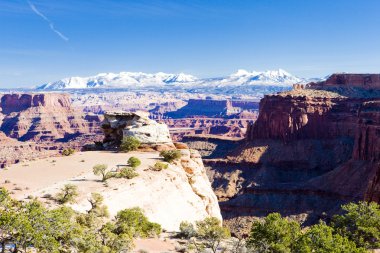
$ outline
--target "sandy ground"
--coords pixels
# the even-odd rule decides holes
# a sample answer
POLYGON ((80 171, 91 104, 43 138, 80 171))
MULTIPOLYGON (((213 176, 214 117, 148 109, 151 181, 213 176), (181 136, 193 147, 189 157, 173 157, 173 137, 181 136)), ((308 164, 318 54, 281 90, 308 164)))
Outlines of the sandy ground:
MULTIPOLYGON (((157 152, 131 152, 127 154, 96 151, 91 152, 80 152, 68 157, 63 156, 20 163, 12 165, 5 169, 0 169, 0 187, 4 187, 9 190, 14 198, 21 199, 25 199, 30 195, 40 197, 47 193, 53 194, 59 190, 64 184, 71 183, 78 186, 80 194, 79 198, 87 198, 91 192, 102 192, 117 191, 120 186, 128 182, 123 179, 119 179, 112 183, 112 189, 105 187, 99 181, 99 176, 93 175, 92 168, 95 164, 103 163, 107 164, 109 168, 116 169, 117 165, 126 165, 128 159, 132 156, 138 156, 142 163, 139 169, 141 172, 156 162, 158 158, 157 152), (116 181, 118 185, 114 185, 116 181)), ((169 239, 165 239, 162 237, 159 239, 136 239, 135 243, 136 247, 135 252, 142 250, 149 252, 174 252, 174 242, 169 239)), ((39 200, 49 203, 47 199, 41 198, 39 200)), ((76 206, 77 209, 86 209, 87 207, 79 208, 76 206)), ((49 204, 54 205, 54 203, 49 204)))
POLYGON ((174 243, 175 245, 175 240, 171 239, 169 239, 170 235, 166 233, 162 234, 160 239, 136 239, 134 243, 135 243, 135 247, 134 252, 139 252, 143 251, 151 253, 175 252, 175 248, 174 243))
MULTIPOLYGON (((93 191, 103 194, 104 202, 108 207, 112 217, 119 210, 136 206, 142 206, 150 220, 164 224, 170 224, 174 219, 187 220, 193 216, 195 211, 204 208, 199 196, 193 193, 182 168, 173 166, 164 171, 158 172, 147 169, 160 159, 158 152, 140 152, 118 153, 99 151, 91 151, 87 152, 79 152, 67 157, 62 156, 19 163, 10 166, 6 169, 0 169, 0 187, 4 187, 9 190, 15 199, 26 199, 30 196, 37 197, 51 207, 57 206, 56 202, 42 197, 47 194, 54 195, 67 183, 77 185, 79 194, 76 203, 70 206, 79 211, 87 211, 90 207, 88 199, 93 191), (92 169, 95 164, 108 164, 108 168, 116 169, 118 165, 126 165, 130 156, 137 156, 143 162, 137 169, 139 176, 131 180, 125 179, 110 179, 107 186, 100 181, 100 176, 94 175, 92 169)), ((139 239, 135 241, 136 248, 135 252, 142 250, 149 252, 175 252, 175 241, 164 235, 156 239, 139 239)))
POLYGON ((90 152, 79 152, 67 157, 62 156, 45 159, 24 162, 12 165, 5 169, 0 169, 0 187, 4 187, 12 192, 12 196, 18 199, 26 198, 28 195, 39 196, 40 191, 49 189, 53 187, 58 191, 64 184, 69 183, 76 184, 76 182, 82 182, 78 186, 81 193, 81 188, 85 189, 98 188, 100 176, 93 176, 92 167, 97 164, 107 164, 109 168, 116 169, 117 165, 126 165, 130 156, 138 156, 142 163, 141 168, 146 168, 156 162, 159 155, 155 152, 141 152, 117 153, 98 151, 92 151, 90 152), (10 180, 10 184, 5 182, 10 180))

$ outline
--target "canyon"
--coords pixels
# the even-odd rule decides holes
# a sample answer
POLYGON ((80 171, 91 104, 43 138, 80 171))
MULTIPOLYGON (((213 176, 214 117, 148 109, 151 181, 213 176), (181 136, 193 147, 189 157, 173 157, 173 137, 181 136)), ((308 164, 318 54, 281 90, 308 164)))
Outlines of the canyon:
MULTIPOLYGON (((103 131, 106 130, 106 139, 120 141, 122 131, 131 131, 137 126, 149 125, 153 118, 160 125, 167 125, 171 136, 165 129, 165 136, 153 136, 151 132, 139 131, 132 133, 148 139, 181 141, 188 147, 199 151, 216 195, 226 224, 231 224, 242 218, 245 223, 274 211, 299 220, 306 225, 314 223, 321 219, 327 220, 338 211, 342 204, 352 201, 366 200, 380 202, 380 90, 379 75, 363 74, 333 74, 324 81, 293 85, 293 89, 264 96, 259 103, 256 99, 234 97, 148 92, 99 92, 95 93, 78 91, 66 94, 56 93, 20 93, 0 95, 0 142, 2 146, 0 153, 0 163, 2 167, 31 160, 56 156, 65 148, 70 147, 80 150, 88 144, 103 142, 103 131), (129 111, 127 116, 116 111, 129 111), (113 126, 116 121, 122 124, 113 126)), ((146 149, 153 153, 156 149, 146 149)))
POLYGON ((185 136, 189 135, 206 136, 219 136, 243 138, 247 129, 248 124, 254 121, 257 117, 258 102, 252 101, 231 100, 218 96, 209 97, 200 95, 166 94, 151 92, 144 92, 140 93, 126 92, 82 93, 30 92, 26 93, 7 93, 0 95, 0 138, 3 148, 0 153, 0 166, 2 167, 25 160, 56 155, 62 150, 69 147, 78 150, 91 143, 102 141, 101 123, 107 111, 129 111, 134 112, 142 110, 149 113, 149 117, 169 126, 171 137, 178 142, 185 136), (190 112, 183 118, 177 116, 181 114, 181 108, 190 112), (215 103, 220 104, 218 108, 212 108, 215 103), (169 113, 174 113, 174 117, 168 117, 169 113), (208 110, 201 111, 205 106, 208 110))
POLYGON ((67 94, 45 93, 47 94, 35 93, 28 93, 22 94, 17 93, 13 94, 6 94, 0 95, 0 140, 3 147, 0 152, 0 166, 3 167, 9 164, 39 157, 46 157, 56 154, 66 147, 81 149, 85 144, 102 139, 99 135, 101 132, 99 127, 102 117, 94 114, 86 114, 72 107, 70 96, 67 94))
POLYGON ((220 201, 223 217, 231 222, 240 217, 251 218, 264 216, 271 212, 279 212, 284 215, 296 218, 308 224, 314 223, 321 219, 328 219, 339 210, 340 205, 352 201, 366 200, 379 202, 380 144, 380 104, 379 75, 364 75, 334 74, 324 82, 307 84, 306 88, 298 85, 291 91, 266 96, 261 100, 259 116, 256 122, 248 126, 246 137, 232 150, 217 153, 218 145, 213 152, 218 155, 204 161, 209 168, 214 188, 220 201))
MULTIPOLYGON (((102 195, 112 218, 121 210, 128 208, 140 207, 150 220, 157 222, 167 231, 178 231, 181 221, 188 221, 194 223, 207 217, 215 217, 222 222, 220 210, 217 198, 213 191, 200 155, 198 151, 190 149, 183 143, 173 143, 166 125, 147 118, 150 114, 146 112, 114 112, 105 114, 101 124, 102 133, 98 136, 104 139, 95 146, 100 149, 53 157, 38 157, 32 161, 25 160, 11 166, 6 170, 0 170, 0 177, 5 179, 0 182, 0 186, 8 189, 13 198, 20 199, 26 199, 37 198, 51 208, 60 204, 52 198, 66 185, 73 184, 78 190, 78 195, 74 203, 69 204, 73 209, 84 213, 88 211, 91 206, 88 200, 92 193, 96 192, 102 195), (127 162, 132 156, 140 161, 137 169, 133 167, 134 177, 119 177, 115 176, 102 181, 93 172, 93 165, 106 163, 110 173, 119 173, 120 168, 130 168, 127 162), (121 153, 118 147, 108 150, 113 144, 119 144, 125 136, 132 136, 142 142, 137 151, 121 153), (170 163, 164 163, 156 146, 165 144, 165 149, 177 150, 179 157, 170 163), (159 160, 163 164, 167 166, 163 169, 154 169, 159 160)), ((14 111, 21 112, 38 108, 39 116, 49 118, 53 110, 43 108, 58 101, 61 106, 55 105, 54 113, 60 113, 60 119, 70 122, 73 118, 78 121, 85 118, 77 118, 75 112, 70 110, 70 103, 65 103, 67 95, 56 95, 51 96, 17 95, 11 100, 13 104, 26 106, 13 106, 14 111), (38 101, 38 103, 30 103, 30 101, 38 101)), ((35 136, 42 136, 34 140, 36 144, 42 143, 47 144, 56 138, 62 138, 60 130, 65 130, 58 127, 48 142, 39 132, 35 136)), ((88 121, 80 121, 82 128, 73 128, 77 135, 92 134, 92 129, 88 127, 88 121)), ((8 102, 3 104, 6 112, 8 102)), ((53 124, 45 125, 51 128, 53 124)))

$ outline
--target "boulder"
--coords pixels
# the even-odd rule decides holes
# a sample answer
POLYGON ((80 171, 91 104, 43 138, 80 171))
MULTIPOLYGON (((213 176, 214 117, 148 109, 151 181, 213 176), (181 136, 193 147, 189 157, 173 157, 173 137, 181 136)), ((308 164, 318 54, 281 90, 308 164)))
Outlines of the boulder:
POLYGON ((107 112, 104 116, 104 120, 102 123, 102 128, 105 135, 104 142, 105 146, 112 146, 119 145, 123 137, 130 136, 136 137, 143 144, 172 144, 172 140, 167 125, 155 121, 148 118, 149 114, 145 112, 107 112))

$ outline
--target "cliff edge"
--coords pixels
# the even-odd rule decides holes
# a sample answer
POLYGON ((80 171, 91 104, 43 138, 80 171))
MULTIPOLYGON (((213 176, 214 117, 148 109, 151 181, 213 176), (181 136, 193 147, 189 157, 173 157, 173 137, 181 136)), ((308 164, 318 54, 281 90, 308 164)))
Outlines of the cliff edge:
POLYGON ((262 216, 274 211, 289 216, 294 216, 301 220, 312 223, 327 217, 337 211, 340 205, 351 201, 366 200, 379 202, 380 172, 380 75, 376 74, 367 75, 353 74, 333 74, 324 82, 307 84, 305 89, 302 85, 296 85, 292 91, 266 96, 260 101, 260 112, 257 121, 248 127, 245 142, 227 156, 227 160, 206 161, 206 165, 210 166, 214 176, 213 186, 222 202, 221 207, 224 218, 235 218, 241 216, 262 216), (229 180, 228 185, 222 180, 229 180))

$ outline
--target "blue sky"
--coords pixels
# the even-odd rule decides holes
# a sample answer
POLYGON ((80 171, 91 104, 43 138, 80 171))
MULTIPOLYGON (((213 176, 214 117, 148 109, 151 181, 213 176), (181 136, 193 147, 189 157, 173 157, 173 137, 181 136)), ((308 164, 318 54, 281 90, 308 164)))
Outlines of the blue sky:
POLYGON ((380 1, 376 0, 227 0, 165 0, 159 1, 95 0, 89 1, 67 0, 0 0, 0 87, 12 87, 36 85, 70 76, 86 76, 104 72, 136 71, 149 72, 163 71, 173 73, 184 72, 200 77, 211 77, 228 75, 238 69, 261 70, 282 68, 293 74, 303 77, 321 77, 333 72, 380 72, 380 1))

